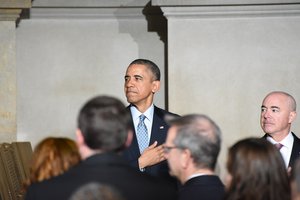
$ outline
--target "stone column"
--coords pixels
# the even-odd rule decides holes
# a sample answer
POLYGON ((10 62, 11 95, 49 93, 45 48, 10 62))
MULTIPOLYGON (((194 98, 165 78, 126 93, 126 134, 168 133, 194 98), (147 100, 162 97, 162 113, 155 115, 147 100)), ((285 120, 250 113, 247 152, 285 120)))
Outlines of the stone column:
POLYGON ((11 142, 16 140, 17 125, 16 124, 16 101, 17 97, 16 76, 16 38, 15 34, 16 30, 16 22, 20 16, 22 9, 30 8, 31 4, 31 0, 0 0, 0 142, 11 142))

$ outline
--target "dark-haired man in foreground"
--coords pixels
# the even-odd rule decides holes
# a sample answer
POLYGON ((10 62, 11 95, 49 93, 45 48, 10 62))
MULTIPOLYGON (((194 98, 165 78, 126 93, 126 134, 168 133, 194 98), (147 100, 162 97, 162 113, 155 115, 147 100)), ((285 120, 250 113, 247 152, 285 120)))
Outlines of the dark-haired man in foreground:
POLYGON ((172 200, 176 199, 175 194, 172 189, 154 177, 139 173, 126 163, 117 153, 130 144, 132 137, 132 132, 129 128, 128 123, 129 115, 124 105, 117 99, 105 96, 98 96, 88 101, 79 112, 78 121, 78 128, 76 134, 76 138, 81 156, 83 161, 79 164, 63 174, 45 181, 31 185, 28 189, 25 200, 68 200, 74 191, 81 186, 90 182, 93 182, 110 185, 120 192, 121 195, 127 200, 172 200))

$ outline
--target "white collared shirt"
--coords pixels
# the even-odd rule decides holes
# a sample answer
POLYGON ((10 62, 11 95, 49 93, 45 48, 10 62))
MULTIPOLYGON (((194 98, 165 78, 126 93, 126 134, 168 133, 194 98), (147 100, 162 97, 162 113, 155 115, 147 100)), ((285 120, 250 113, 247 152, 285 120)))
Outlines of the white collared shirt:
POLYGON ((272 137, 268 136, 267 135, 267 140, 273 144, 280 143, 283 145, 281 149, 280 148, 280 152, 284 160, 286 167, 288 168, 289 163, 292 151, 293 144, 294 140, 294 138, 291 132, 289 132, 289 133, 283 140, 278 142, 273 139, 272 137))
POLYGON ((186 182, 191 179, 199 176, 208 175, 204 173, 195 173, 197 174, 193 174, 187 178, 186 182))
POLYGON ((144 122, 147 128, 149 142, 150 140, 152 127, 153 119, 154 110, 154 106, 153 104, 143 113, 142 113, 134 106, 130 106, 130 108, 134 125, 135 131, 137 134, 137 128, 139 121, 139 116, 142 114, 144 114, 146 118, 145 118, 144 122))

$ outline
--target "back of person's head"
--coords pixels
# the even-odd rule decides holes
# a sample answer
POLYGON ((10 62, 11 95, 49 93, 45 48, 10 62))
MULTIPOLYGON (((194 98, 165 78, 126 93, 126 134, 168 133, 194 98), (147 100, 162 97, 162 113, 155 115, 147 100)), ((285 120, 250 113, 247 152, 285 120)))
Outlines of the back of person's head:
POLYGON ((177 132, 176 136, 173 141, 174 145, 179 148, 184 149, 190 150, 195 166, 202 168, 208 168, 214 170, 220 150, 221 146, 221 131, 217 124, 211 119, 208 116, 199 114, 192 114, 170 120, 170 124, 172 127, 176 127, 177 132))
POLYGON ((149 60, 145 59, 137 59, 133 61, 129 64, 129 66, 132 65, 137 64, 146 66, 152 73, 153 75, 154 81, 160 81, 161 76, 159 67, 153 62, 149 60))
POLYGON ((292 200, 300 200, 300 159, 297 159, 294 163, 292 167, 290 185, 291 183, 292 195, 292 200))
POLYGON ((124 200, 120 193, 113 187, 108 185, 98 183, 94 182, 90 182, 92 183, 88 183, 78 188, 72 195, 69 200, 124 200))
POLYGON ((35 182, 39 182, 61 174, 68 170, 68 169, 76 164, 80 161, 80 157, 76 143, 72 140, 68 138, 58 137, 47 137, 37 144, 34 150, 33 155, 32 162, 30 170, 30 184, 35 182))
POLYGON ((115 98, 107 96, 97 96, 88 101, 81 109, 79 113, 78 120, 78 126, 83 136, 85 144, 91 149, 95 150, 108 151, 117 151, 123 148, 125 144, 128 134, 129 128, 130 130, 129 121, 130 117, 129 112, 121 101, 115 98))
POLYGON ((261 138, 247 138, 239 141, 229 148, 227 163, 227 168, 229 175, 229 181, 227 184, 227 199, 233 200, 237 200, 241 199, 246 200, 286 200, 290 199, 290 189, 287 171, 282 156, 276 147, 266 140, 261 138))

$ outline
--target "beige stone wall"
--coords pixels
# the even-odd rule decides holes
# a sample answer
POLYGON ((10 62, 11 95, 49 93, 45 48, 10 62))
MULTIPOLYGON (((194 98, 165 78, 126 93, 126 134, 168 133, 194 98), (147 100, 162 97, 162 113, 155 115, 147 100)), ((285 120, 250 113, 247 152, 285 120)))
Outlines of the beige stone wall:
POLYGON ((15 58, 16 54, 15 49, 15 21, 0 21, 0 74, 0 133, 0 137, 2 142, 10 142, 16 140, 16 99, 16 62, 15 58))
MULTIPOLYGON (((222 151, 219 160, 222 178, 224 178, 226 157, 228 147, 241 138, 252 136, 262 137, 263 133, 259 125, 260 107, 264 96, 272 90, 283 90, 293 95, 300 104, 300 59, 298 55, 300 44, 300 10, 298 5, 284 6, 265 5, 261 7, 257 6, 218 7, 214 6, 184 7, 164 7, 163 10, 168 19, 169 102, 171 110, 181 114, 198 113, 203 113, 208 115, 218 123, 223 132, 222 151)), ((300 137, 299 118, 294 122, 292 130, 300 137)))
POLYGON ((22 9, 31 7, 31 0, 17 0, 13 1, 5 0, 0 0, 0 139, 1 143, 8 142, 16 141, 17 135, 17 118, 16 120, 17 112, 17 95, 16 72, 16 36, 15 32, 16 28, 16 21, 20 16, 22 9))
POLYGON ((43 138, 50 135, 55 136, 65 136, 75 138, 76 120, 79 109, 88 99, 95 95, 111 95, 119 98, 127 105, 123 89, 125 71, 129 63, 136 58, 149 58, 159 65, 162 72, 162 88, 156 96, 155 102, 159 107, 164 107, 164 44, 159 35, 152 30, 143 12, 144 7, 132 8, 82 8, 78 9, 66 8, 55 9, 37 8, 33 5, 29 19, 22 19, 17 29, 17 48, 18 114, 17 122, 18 126, 18 132, 17 137, 18 141, 31 141, 33 146, 43 138))

